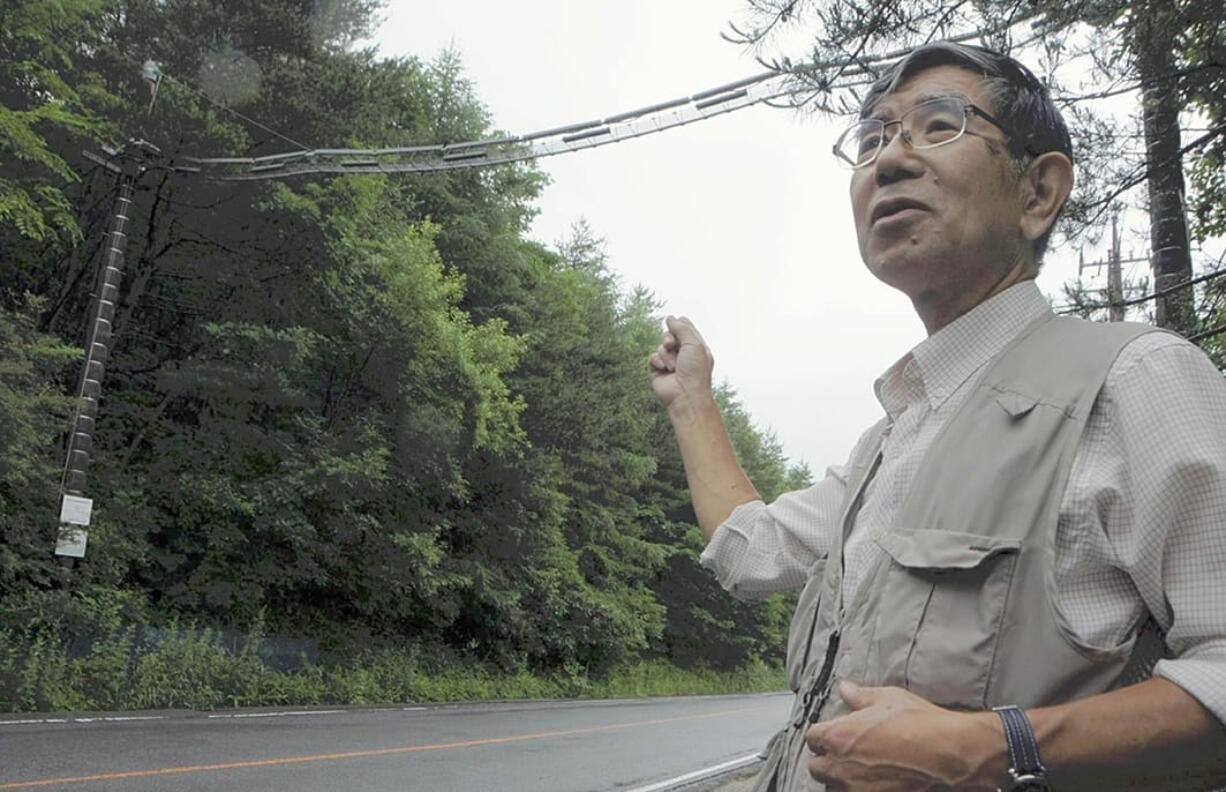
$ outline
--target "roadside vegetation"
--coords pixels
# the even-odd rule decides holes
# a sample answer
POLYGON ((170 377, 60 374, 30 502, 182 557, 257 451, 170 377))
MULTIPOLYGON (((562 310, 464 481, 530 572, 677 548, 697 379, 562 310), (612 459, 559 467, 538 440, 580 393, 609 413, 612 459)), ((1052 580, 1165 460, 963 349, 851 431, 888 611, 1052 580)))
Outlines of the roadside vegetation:
POLYGON ((235 651, 212 629, 189 630, 172 623, 168 636, 153 646, 142 646, 135 629, 127 628, 95 644, 79 657, 71 657, 69 645, 43 635, 32 638, 0 631, 0 711, 104 711, 172 708, 213 709, 224 707, 402 704, 528 699, 589 698, 593 699, 762 692, 784 689, 784 672, 753 657, 736 670, 681 668, 666 660, 640 661, 616 667, 598 679, 585 674, 509 672, 441 655, 426 658, 418 648, 365 650, 342 662, 316 663, 302 657, 294 670, 278 670, 267 665, 259 654, 260 635, 250 635, 235 651))
MULTIPOLYGON (((668 422, 651 397, 645 360, 660 335, 660 315, 648 288, 618 283, 597 234, 581 222, 571 237, 548 246, 527 236, 544 175, 531 165, 404 176, 350 175, 222 184, 154 169, 139 180, 85 493, 95 500, 86 559, 70 568, 53 559, 66 430, 72 417, 88 311, 105 254, 116 179, 81 154, 142 137, 159 147, 167 162, 194 156, 261 156, 295 147, 384 147, 474 140, 499 134, 454 54, 388 60, 359 45, 378 9, 372 0, 229 2, 225 0, 16 0, 0 8, 0 473, 0 708, 13 710, 147 708, 715 692, 779 687, 790 604, 784 597, 753 604, 732 601, 697 562, 701 544, 668 422), (289 663, 263 658, 266 636, 313 643, 315 655, 289 663), (147 58, 166 71, 155 102, 140 71, 147 58), (247 122, 232 109, 284 133, 292 141, 247 122)), ((791 463, 726 387, 720 395, 740 460, 766 498, 809 482, 808 468, 791 463)))

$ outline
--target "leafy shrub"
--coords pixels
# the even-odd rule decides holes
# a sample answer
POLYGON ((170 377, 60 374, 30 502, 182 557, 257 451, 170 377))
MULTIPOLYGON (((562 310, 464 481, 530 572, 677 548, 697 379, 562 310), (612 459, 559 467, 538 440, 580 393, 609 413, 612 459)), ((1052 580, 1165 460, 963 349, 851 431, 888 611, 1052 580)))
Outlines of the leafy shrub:
POLYGON ((311 663, 303 656, 300 669, 289 673, 267 667, 258 656, 262 627, 258 624, 236 652, 229 650, 218 631, 171 624, 167 630, 125 628, 94 642, 82 657, 71 657, 68 639, 46 631, 28 634, 0 628, 0 708, 21 711, 150 709, 169 708, 213 709, 224 706, 292 706, 558 698, 607 698, 748 692, 783 689, 783 673, 753 656, 744 668, 731 672, 706 669, 681 669, 664 660, 622 665, 601 679, 589 676, 576 666, 552 675, 534 674, 522 668, 512 672, 455 658, 445 664, 440 657, 425 658, 416 647, 375 649, 330 665, 311 663))

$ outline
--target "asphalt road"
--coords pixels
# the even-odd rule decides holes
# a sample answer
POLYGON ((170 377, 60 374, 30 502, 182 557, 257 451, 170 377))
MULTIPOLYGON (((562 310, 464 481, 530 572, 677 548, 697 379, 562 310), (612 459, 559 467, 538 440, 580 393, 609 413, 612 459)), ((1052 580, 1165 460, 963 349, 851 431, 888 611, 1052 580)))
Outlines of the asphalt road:
POLYGON ((757 752, 786 717, 791 694, 602 701, 516 702, 470 705, 352 709, 258 710, 205 713, 164 712, 99 715, 15 715, 0 717, 0 789, 79 790, 83 792, 162 792, 166 790, 230 792, 626 792, 757 752))

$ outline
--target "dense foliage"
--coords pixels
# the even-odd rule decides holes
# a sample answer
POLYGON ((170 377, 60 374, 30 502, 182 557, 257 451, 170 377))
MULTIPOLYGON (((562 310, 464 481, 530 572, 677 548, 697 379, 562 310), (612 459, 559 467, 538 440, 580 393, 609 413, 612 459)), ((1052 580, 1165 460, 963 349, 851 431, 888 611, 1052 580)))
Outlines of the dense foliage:
MULTIPOLYGON (((418 176, 306 178, 274 184, 215 183, 155 169, 140 179, 90 475, 95 507, 86 562, 68 570, 51 558, 62 447, 90 296, 100 262, 115 178, 82 157, 82 150, 144 137, 171 159, 192 155, 259 155, 293 145, 219 108, 230 105, 310 146, 387 146, 466 140, 496 133, 455 57, 386 59, 352 45, 372 25, 373 2, 288 0, 14 0, 0 11, 0 617, 0 635, 69 638, 89 634, 105 642, 121 624, 193 624, 316 638, 336 656, 376 646, 478 661, 503 672, 596 677, 642 660, 727 670, 780 661, 790 606, 780 599, 754 605, 730 601, 696 560, 701 547, 671 431, 650 396, 645 361, 660 332, 650 293, 622 289, 604 261, 601 243, 585 225, 555 251, 525 236, 543 176, 529 165, 418 176), (168 73, 153 105, 139 68, 150 57, 168 73)), ((767 496, 808 481, 727 390, 721 395, 744 467, 767 496)))

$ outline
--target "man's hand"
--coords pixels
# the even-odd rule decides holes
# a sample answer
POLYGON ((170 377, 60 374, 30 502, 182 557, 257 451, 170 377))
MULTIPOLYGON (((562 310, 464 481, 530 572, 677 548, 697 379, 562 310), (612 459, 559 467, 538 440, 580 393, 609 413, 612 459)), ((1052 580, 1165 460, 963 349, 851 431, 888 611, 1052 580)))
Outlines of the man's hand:
POLYGON ((649 360, 653 391, 667 410, 675 432, 698 522, 705 540, 709 541, 717 528, 740 505, 760 497, 740 467, 714 397, 711 384, 714 357, 689 319, 669 316, 661 343, 649 360))
POLYGON ((666 320, 667 329, 659 346, 649 359, 653 390, 663 405, 671 410, 688 402, 691 406, 712 401, 712 384, 713 356, 693 324, 687 318, 669 316, 666 320))
POLYGON ((843 681, 838 692, 853 712, 809 728, 805 739, 814 755, 809 762, 809 772, 832 792, 851 790, 858 792, 933 790, 996 790, 1006 770, 1003 762, 1004 738, 996 713, 966 713, 941 708, 899 687, 862 687, 843 681))

